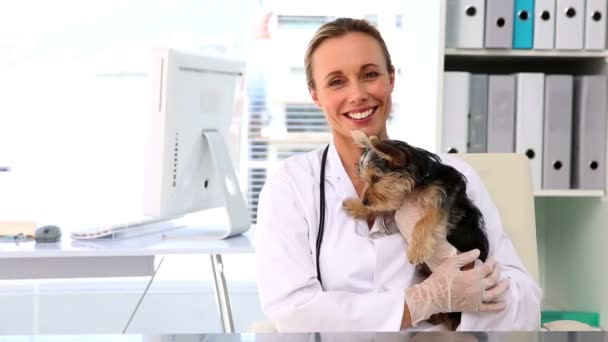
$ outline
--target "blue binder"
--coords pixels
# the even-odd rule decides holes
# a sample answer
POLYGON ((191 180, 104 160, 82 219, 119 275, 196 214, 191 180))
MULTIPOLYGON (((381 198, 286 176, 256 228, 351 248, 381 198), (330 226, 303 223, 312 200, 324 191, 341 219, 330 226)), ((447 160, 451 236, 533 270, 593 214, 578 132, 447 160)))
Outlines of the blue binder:
POLYGON ((534 19, 535 16, 534 11, 534 0, 515 0, 514 8, 513 46, 514 49, 533 49, 534 19))

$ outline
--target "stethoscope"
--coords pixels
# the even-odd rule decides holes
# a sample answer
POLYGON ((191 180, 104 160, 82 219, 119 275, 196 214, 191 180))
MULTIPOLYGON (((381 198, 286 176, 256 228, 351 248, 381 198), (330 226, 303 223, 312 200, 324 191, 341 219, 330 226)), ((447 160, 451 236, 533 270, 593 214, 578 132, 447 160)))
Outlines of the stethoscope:
MULTIPOLYGON (((322 157, 321 163, 320 182, 320 212, 319 225, 316 243, 316 264, 317 278, 322 288, 322 281, 320 271, 320 262, 319 264, 320 252, 323 238, 325 217, 325 195, 324 191, 325 175, 325 168, 327 160, 327 154, 329 149, 329 145, 327 145, 323 152, 322 157)), ((381 216, 384 229, 388 232, 384 219, 384 216, 381 216)))
POLYGON ((321 163, 320 184, 320 212, 319 225, 316 243, 316 262, 317 278, 322 287, 322 282, 321 278, 319 261, 321 245, 322 243, 324 230, 325 212, 325 196, 324 192, 325 174, 325 168, 329 146, 328 144, 323 152, 321 163))

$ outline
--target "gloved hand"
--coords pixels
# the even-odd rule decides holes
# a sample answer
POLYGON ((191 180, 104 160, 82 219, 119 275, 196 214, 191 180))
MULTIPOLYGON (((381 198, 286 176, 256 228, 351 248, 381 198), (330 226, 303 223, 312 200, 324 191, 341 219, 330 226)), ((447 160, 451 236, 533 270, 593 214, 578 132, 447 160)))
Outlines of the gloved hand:
POLYGON ((415 326, 418 322, 428 319, 431 315, 439 313, 460 312, 495 311, 504 309, 506 306, 504 302, 498 302, 498 300, 508 287, 508 279, 498 282, 500 275, 500 271, 493 259, 489 258, 479 267, 464 271, 460 268, 478 259, 480 253, 478 249, 450 257, 443 261, 426 280, 406 290, 406 304, 409 308, 412 325, 415 326))
MULTIPOLYGON (((395 222, 402 236, 408 241, 408 245, 411 245, 411 238, 413 229, 418 221, 424 216, 424 208, 414 200, 406 200, 402 207, 395 212, 395 222)), ((443 234, 435 236, 436 244, 434 250, 433 255, 425 261, 430 270, 433 271, 446 259, 459 253, 458 250, 446 240, 447 236, 443 234)))

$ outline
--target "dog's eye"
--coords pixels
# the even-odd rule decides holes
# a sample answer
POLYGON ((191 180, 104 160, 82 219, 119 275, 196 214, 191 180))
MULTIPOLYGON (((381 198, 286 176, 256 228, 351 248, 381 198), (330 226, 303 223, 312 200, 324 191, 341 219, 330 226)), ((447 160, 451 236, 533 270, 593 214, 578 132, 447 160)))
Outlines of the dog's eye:
POLYGON ((381 179, 377 176, 371 176, 371 181, 372 183, 376 183, 381 179))

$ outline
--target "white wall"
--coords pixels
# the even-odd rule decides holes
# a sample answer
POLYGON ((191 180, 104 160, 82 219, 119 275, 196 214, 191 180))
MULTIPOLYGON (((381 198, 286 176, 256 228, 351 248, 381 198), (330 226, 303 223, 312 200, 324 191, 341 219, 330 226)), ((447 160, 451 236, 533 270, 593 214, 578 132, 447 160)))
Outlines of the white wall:
POLYGON ((401 67, 401 73, 395 81, 399 84, 392 96, 400 105, 401 112, 393 118, 388 129, 389 136, 432 151, 439 151, 437 132, 439 128, 438 118, 441 111, 441 86, 443 75, 443 41, 444 29, 442 25, 442 13, 445 9, 442 1, 413 1, 402 2, 403 26, 401 40, 401 49, 396 50, 395 57, 399 59, 398 63, 401 67))
MULTIPOLYGON (((0 280, 0 335, 7 334, 109 333, 116 334, 121 332, 134 309, 150 278, 146 277, 124 277, 118 278, 60 279, 38 280, 0 280)), ((148 292, 137 312, 128 331, 134 333, 179 333, 222 332, 217 311, 209 255, 169 255, 164 259, 148 292)), ((251 254, 223 255, 223 261, 236 332, 244 332, 251 323, 265 319, 261 311, 255 279, 255 265, 251 254)), ((160 258, 156 259, 156 268, 160 263, 160 258)))
MULTIPOLYGON (((76 284, 23 284, 9 288, 5 286, 0 289, 0 334, 120 334, 134 309, 146 284, 145 280, 118 283, 108 287, 93 282, 76 284)), ((182 333, 221 332, 221 325, 217 311, 212 282, 196 283, 187 283, 174 283, 154 284, 142 303, 127 332, 132 333, 182 333)), ((257 290, 254 283, 229 284, 230 298, 236 332, 244 332, 250 324, 264 319, 259 303, 257 290)))
POLYGON ((553 198, 544 200, 545 208, 544 245, 545 258, 544 263, 546 301, 558 308, 568 310, 580 310, 596 312, 600 312, 600 325, 608 328, 608 274, 606 268, 608 257, 608 230, 606 224, 608 216, 608 208, 602 199, 582 198, 553 198))
MULTIPOLYGON (((540 287, 544 290, 546 286, 546 274, 547 270, 546 261, 546 241, 545 237, 547 228, 546 221, 547 216, 546 213, 547 203, 546 199, 542 198, 536 197, 534 202, 535 206, 536 232, 538 250, 540 283, 540 287)), ((552 304, 546 302, 546 299, 543 304, 552 304)), ((546 292, 545 294, 545 300, 546 298, 546 292)))

